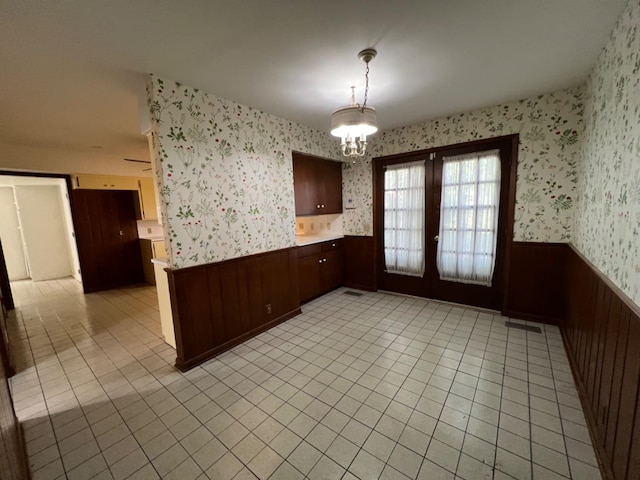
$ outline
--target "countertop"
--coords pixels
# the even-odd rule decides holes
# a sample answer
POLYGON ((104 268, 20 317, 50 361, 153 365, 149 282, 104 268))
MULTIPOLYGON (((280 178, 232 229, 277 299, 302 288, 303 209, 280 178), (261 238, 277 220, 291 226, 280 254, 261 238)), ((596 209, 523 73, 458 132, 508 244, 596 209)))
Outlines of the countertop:
POLYGON ((164 236, 160 235, 161 236, 155 235, 157 236, 139 236, 139 239, 142 240, 149 240, 153 242, 158 241, 164 241, 164 236))
POLYGON ((166 268, 169 266, 167 258, 153 258, 152 260, 151 258, 151 263, 160 265, 161 266, 166 268))
POLYGON ((297 246, 303 246, 342 238, 345 236, 342 234, 327 234, 323 235, 296 235, 296 242, 297 246))

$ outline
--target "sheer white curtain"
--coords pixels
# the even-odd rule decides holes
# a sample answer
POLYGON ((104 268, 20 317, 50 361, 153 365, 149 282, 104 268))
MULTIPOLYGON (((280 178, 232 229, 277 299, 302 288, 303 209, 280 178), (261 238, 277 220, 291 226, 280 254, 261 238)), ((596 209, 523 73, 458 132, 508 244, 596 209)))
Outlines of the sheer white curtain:
POLYGON ((385 268, 387 272, 412 276, 423 276, 425 268, 424 243, 425 235, 425 160, 420 161, 387 166, 384 175, 384 246, 385 268))
POLYGON ((442 280, 487 286, 491 286, 495 263, 500 191, 500 159, 498 150, 493 150, 443 158, 443 167, 439 235, 437 250, 437 267, 442 280))

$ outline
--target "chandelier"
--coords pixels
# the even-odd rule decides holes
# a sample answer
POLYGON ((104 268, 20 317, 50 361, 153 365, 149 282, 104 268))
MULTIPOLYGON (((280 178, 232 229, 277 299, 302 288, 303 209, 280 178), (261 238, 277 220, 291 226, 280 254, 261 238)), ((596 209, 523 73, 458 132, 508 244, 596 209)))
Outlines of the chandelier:
POLYGON ((360 157, 364 156, 367 144, 366 137, 373 134, 378 130, 377 123, 377 115, 375 109, 367 105, 369 85, 369 62, 375 57, 377 53, 375 49, 365 49, 358 54, 358 58, 365 62, 366 66, 365 77, 365 84, 364 101, 362 105, 356 103, 355 98, 355 87, 351 86, 352 92, 351 105, 338 108, 332 113, 331 120, 331 135, 341 138, 341 146, 343 155, 347 157, 360 157))

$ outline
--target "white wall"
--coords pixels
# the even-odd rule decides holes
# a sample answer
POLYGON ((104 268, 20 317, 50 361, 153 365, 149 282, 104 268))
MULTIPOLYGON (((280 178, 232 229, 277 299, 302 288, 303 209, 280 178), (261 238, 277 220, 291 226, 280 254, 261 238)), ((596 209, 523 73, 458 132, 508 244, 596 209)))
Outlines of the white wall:
POLYGON ((640 306, 640 78, 638 71, 640 64, 640 0, 632 0, 618 21, 589 78, 586 89, 585 116, 586 130, 578 165, 577 204, 573 244, 601 272, 625 293, 636 305, 640 306))
POLYGON ((19 227, 19 221, 15 204, 14 190, 12 186, 0 186, 0 239, 2 242, 9 279, 12 281, 30 278, 26 262, 23 246, 22 238, 19 227))
POLYGON ((19 212, 31 277, 34 281, 54 279, 70 276, 72 272, 72 265, 69 253, 65 223, 58 185, 39 185, 37 186, 15 186, 15 190, 19 212))
MULTIPOLYGON (((16 189, 20 198, 17 205, 11 205, 13 216, 23 223, 27 223, 23 232, 27 251, 22 250, 22 237, 17 247, 15 239, 9 247, 2 236, 5 255, 8 262, 22 256, 30 267, 32 261, 35 272, 30 272, 35 281, 72 275, 80 282, 79 262, 73 229, 73 224, 65 179, 58 178, 15 176, 0 175, 0 189, 7 188, 16 189)), ((26 277, 12 276, 10 272, 10 279, 15 280, 26 277)), ((6 202, 2 201, 2 208, 6 202)))

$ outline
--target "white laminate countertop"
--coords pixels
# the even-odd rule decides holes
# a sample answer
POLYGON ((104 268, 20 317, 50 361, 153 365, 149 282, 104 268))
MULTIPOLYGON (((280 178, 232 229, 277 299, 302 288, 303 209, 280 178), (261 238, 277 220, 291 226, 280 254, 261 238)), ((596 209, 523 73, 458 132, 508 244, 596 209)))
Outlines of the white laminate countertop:
POLYGON ((164 241, 164 236, 160 235, 160 236, 155 235, 157 236, 139 236, 139 239, 142 240, 149 240, 153 242, 160 241, 164 241))
POLYGON ((165 267, 165 268, 169 266, 167 258, 152 258, 151 261, 151 263, 161 265, 159 266, 165 267))
POLYGON ((322 242, 344 238, 344 234, 327 234, 323 235, 296 235, 296 242, 297 246, 304 246, 322 242))

